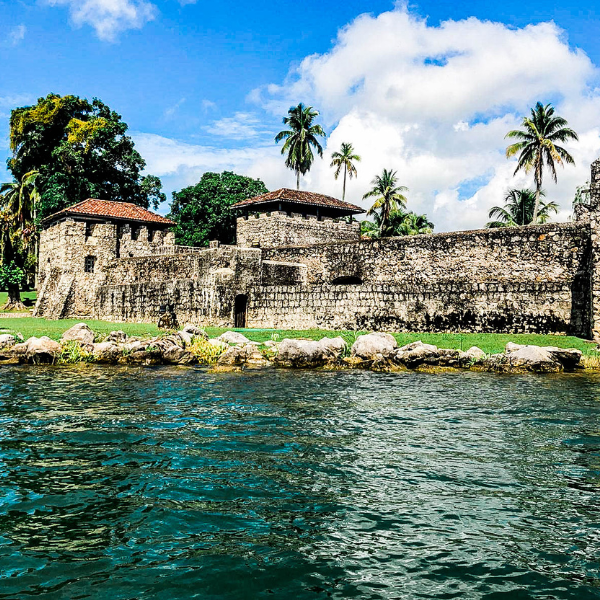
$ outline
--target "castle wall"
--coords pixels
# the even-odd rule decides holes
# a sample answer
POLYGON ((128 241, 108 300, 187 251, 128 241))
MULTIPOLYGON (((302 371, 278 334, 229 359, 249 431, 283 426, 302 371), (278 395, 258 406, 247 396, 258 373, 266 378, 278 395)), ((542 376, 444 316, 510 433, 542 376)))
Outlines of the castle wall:
POLYGON ((581 222, 397 238, 349 243, 272 249, 264 252, 265 259, 307 264, 308 281, 306 286, 283 286, 257 290, 249 306, 249 322, 265 327, 290 328, 328 328, 459 331, 556 332, 590 336, 592 324, 590 241, 590 226, 581 222), (338 277, 352 277, 363 284, 332 285, 338 277))
POLYGON ((237 245, 244 247, 258 246, 262 248, 268 248, 278 246, 301 245, 360 239, 360 224, 355 222, 349 223, 342 220, 336 221, 329 219, 319 220, 314 216, 309 215, 306 219, 302 215, 296 214, 289 216, 283 212, 274 212, 237 218, 237 245))

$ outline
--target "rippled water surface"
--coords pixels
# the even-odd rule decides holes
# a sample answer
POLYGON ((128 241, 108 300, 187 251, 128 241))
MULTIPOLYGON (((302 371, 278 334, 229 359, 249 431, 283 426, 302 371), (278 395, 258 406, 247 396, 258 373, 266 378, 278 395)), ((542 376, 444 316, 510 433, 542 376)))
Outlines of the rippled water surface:
POLYGON ((376 374, 361 372, 265 372, 253 374, 214 374, 192 369, 121 370, 116 368, 55 369, 4 367, 0 372, 0 598, 66 599, 227 599, 398 598, 575 599, 600 598, 600 378, 592 376, 497 376, 486 374, 376 374))

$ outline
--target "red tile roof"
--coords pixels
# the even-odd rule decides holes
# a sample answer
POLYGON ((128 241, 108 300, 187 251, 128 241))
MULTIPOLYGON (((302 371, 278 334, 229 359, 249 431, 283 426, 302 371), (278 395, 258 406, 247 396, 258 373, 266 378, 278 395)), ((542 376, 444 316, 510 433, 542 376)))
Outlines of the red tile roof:
POLYGON ((131 203, 93 199, 88 199, 81 202, 47 217, 44 221, 47 222, 61 216, 90 216, 111 218, 121 220, 152 223, 164 225, 176 225, 173 221, 131 203))
POLYGON ((270 192, 236 203, 233 207, 238 208, 249 207, 254 205, 274 202, 280 200, 298 204, 302 204, 340 209, 346 212, 359 213, 365 212, 364 208, 348 203, 344 202, 332 197, 321 194, 311 192, 294 190, 287 188, 283 188, 278 190, 270 192))

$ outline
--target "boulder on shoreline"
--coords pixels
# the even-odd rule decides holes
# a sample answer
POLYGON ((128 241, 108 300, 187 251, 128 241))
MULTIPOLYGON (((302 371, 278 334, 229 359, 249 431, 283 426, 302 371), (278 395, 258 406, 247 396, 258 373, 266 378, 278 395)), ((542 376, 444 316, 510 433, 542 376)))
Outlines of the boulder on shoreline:
POLYGON ((32 337, 23 342, 12 347, 13 352, 15 357, 19 358, 21 362, 27 362, 35 364, 48 363, 54 363, 62 348, 60 344, 52 340, 46 336, 39 337, 32 337))
POLYGON ((83 346, 89 349, 91 349, 94 343, 95 335, 86 323, 78 323, 63 333, 61 337, 61 342, 73 341, 78 342, 83 346))
POLYGON ((326 364, 333 364, 340 361, 345 351, 347 346, 344 340, 340 336, 335 338, 323 338, 318 341, 295 339, 285 339, 280 342, 277 347, 277 354, 274 361, 282 366, 286 366, 300 368, 307 368, 324 366, 326 364))
POLYGON ((249 343, 250 341, 247 337, 242 334, 238 332, 232 331, 226 331, 216 339, 229 344, 239 344, 241 345, 249 343))
POLYGON ((574 370, 581 367, 582 352, 578 350, 508 343, 505 352, 488 356, 480 348, 472 347, 465 352, 457 349, 445 349, 417 341, 398 348, 395 337, 387 333, 375 332, 359 336, 352 345, 351 356, 347 357, 347 345, 342 337, 329 338, 325 337, 318 341, 306 339, 286 339, 276 342, 271 340, 264 343, 253 342, 238 332, 228 331, 215 339, 209 339, 203 330, 188 324, 179 332, 147 339, 131 339, 122 331, 113 331, 100 343, 93 343, 95 333, 84 323, 79 323, 64 332, 59 343, 47 337, 32 337, 19 344, 16 335, 6 334, 0 335, 0 361, 5 364, 18 362, 31 364, 65 362, 89 361, 107 364, 170 365, 214 364, 225 369, 280 367, 305 368, 333 367, 344 364, 348 367, 387 371, 397 369, 470 368, 501 373, 519 373, 526 372, 551 373, 574 370), (81 348, 83 353, 71 352, 71 343, 81 348))
POLYGON ((380 355, 385 358, 390 356, 398 346, 396 340, 391 334, 380 332, 375 332, 359 336, 352 346, 351 352, 351 356, 363 360, 375 360, 380 355))

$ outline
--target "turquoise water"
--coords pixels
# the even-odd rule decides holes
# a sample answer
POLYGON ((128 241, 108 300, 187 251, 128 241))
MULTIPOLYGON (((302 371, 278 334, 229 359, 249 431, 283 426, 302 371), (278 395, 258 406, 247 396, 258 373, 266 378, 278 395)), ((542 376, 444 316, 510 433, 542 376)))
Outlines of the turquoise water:
POLYGON ((600 598, 600 377, 588 376, 496 376, 488 374, 376 374, 365 372, 265 372, 253 374, 211 374, 201 370, 157 368, 145 370, 89 367, 74 369, 4 367, 0 374, 0 598, 64 599, 305 599, 346 598, 577 599, 600 598))

